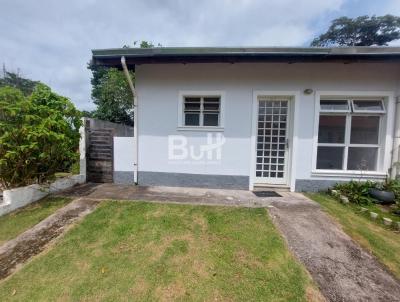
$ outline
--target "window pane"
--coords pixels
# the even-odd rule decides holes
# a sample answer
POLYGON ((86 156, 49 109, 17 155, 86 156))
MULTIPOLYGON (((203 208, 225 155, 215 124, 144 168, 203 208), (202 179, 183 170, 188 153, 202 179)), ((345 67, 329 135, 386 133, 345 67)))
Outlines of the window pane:
POLYGON ((320 100, 320 110, 325 111, 348 111, 349 109, 349 107, 348 100, 320 100))
POLYGON ((353 109, 357 111, 383 111, 383 104, 382 100, 353 100, 353 104, 354 108, 353 109))
POLYGON ((185 102, 200 102, 200 97, 185 97, 185 102))
POLYGON ((344 143, 345 131, 346 120, 346 116, 331 116, 321 115, 319 121, 318 143, 344 143))
POLYGON ((187 111, 199 111, 200 109, 200 98, 185 97, 184 110, 187 111))
POLYGON ((349 147, 348 155, 348 159, 347 170, 359 170, 376 171, 377 163, 377 158, 378 148, 351 147, 349 147))
POLYGON ((204 120, 203 122, 204 126, 218 126, 218 114, 204 114, 204 120))
POLYGON ((200 118, 200 114, 198 113, 185 113, 185 126, 199 126, 200 122, 199 124, 200 118))
POLYGON ((342 170, 343 156, 344 147, 318 147, 317 156, 317 169, 329 169, 342 170))
POLYGON ((352 116, 351 131, 350 143, 355 144, 378 144, 379 128, 379 122, 380 118, 377 116, 352 116))
POLYGON ((203 107, 205 111, 209 110, 214 111, 218 111, 219 109, 220 103, 220 99, 216 97, 207 97, 209 98, 204 98, 204 102, 203 107))

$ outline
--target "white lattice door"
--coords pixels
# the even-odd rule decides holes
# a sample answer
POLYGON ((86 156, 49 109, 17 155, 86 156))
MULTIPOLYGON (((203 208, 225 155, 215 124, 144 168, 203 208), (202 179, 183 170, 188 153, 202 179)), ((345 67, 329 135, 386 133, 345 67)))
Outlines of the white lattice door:
POLYGON ((255 183, 278 184, 287 184, 288 180, 288 156, 289 152, 288 130, 290 97, 282 96, 258 97, 257 147, 256 145, 256 172, 255 183))

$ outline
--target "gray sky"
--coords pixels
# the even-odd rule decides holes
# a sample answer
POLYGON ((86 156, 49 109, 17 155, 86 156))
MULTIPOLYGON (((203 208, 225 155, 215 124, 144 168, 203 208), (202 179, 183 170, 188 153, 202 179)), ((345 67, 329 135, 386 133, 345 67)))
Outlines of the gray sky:
POLYGON ((63 1, 47 0, 0 0, 0 63, 4 63, 7 69, 15 72, 18 68, 24 76, 47 83, 57 92, 68 97, 81 109, 94 109, 90 97, 90 72, 86 67, 91 55, 90 50, 94 48, 116 48, 127 44, 132 45, 135 40, 145 40, 160 43, 164 46, 307 46, 316 35, 327 29, 330 20, 343 15, 352 17, 365 14, 383 15, 388 13, 400 15, 400 0, 201 0, 73 0, 63 1))

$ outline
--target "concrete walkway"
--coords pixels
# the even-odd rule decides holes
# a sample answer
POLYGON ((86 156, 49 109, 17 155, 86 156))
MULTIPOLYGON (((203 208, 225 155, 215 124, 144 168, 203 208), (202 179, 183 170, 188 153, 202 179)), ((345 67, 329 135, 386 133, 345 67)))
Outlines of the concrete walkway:
POLYGON ((273 200, 284 200, 288 201, 298 196, 303 196, 302 194, 286 192, 281 192, 282 197, 276 198, 262 198, 255 196, 252 192, 243 190, 228 190, 178 187, 137 186, 108 184, 92 184, 88 183, 63 192, 60 196, 77 197, 84 197, 97 200, 138 200, 154 202, 166 202, 184 204, 207 205, 241 206, 244 207, 266 207, 270 205, 273 200))
POLYGON ((48 245, 55 239, 65 232, 68 227, 74 222, 92 212, 96 207, 99 201, 80 198, 73 201, 64 207, 58 210, 35 226, 9 241, 0 246, 0 279, 3 279, 12 273, 24 263, 34 256, 45 250, 48 245))
POLYGON ((272 201, 269 211, 275 224, 287 240, 289 247, 305 266, 319 286, 324 296, 330 301, 400 301, 400 283, 372 256, 361 248, 348 236, 342 230, 329 216, 322 211, 319 205, 303 196, 304 197, 288 200, 272 201))

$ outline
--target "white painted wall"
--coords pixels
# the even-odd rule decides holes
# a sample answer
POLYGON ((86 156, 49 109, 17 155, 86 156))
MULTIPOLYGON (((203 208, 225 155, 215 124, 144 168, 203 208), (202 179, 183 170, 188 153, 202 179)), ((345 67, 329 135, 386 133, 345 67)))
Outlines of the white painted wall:
POLYGON ((134 137, 114 137, 114 171, 118 171, 129 172, 134 171, 134 150, 135 152, 134 143, 134 137))
POLYGON ((296 168, 296 179, 311 179, 314 124, 315 94, 306 95, 302 92, 308 87, 316 91, 390 91, 396 94, 400 77, 399 72, 399 64, 385 64, 379 63, 359 64, 315 63, 307 64, 255 63, 243 64, 166 64, 138 65, 136 71, 136 86, 138 94, 139 122, 138 129, 139 143, 138 166, 141 171, 228 175, 250 175, 251 147, 250 141, 251 131, 253 91, 296 91, 300 93, 298 111, 299 121, 295 126, 298 134, 297 145, 296 168), (195 146, 204 143, 206 138, 206 132, 178 131, 178 109, 179 94, 181 90, 206 91, 225 91, 225 127, 223 133, 227 140, 223 150, 221 164, 211 164, 175 163, 168 161, 168 135, 185 135, 195 146))

